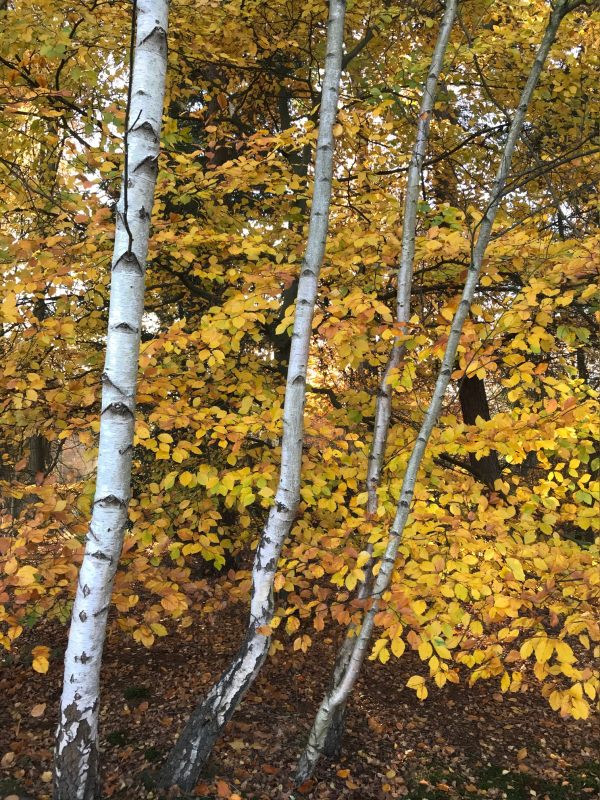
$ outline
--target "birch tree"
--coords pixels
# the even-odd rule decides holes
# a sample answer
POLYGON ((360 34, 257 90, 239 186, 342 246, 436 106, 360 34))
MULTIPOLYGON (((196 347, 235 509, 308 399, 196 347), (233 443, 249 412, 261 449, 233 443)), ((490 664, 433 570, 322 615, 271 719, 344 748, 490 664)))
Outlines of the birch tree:
POLYGON ((282 547, 292 527, 299 503, 304 425, 304 410, 309 349, 320 270, 324 256, 329 222, 334 146, 333 128, 336 119, 343 54, 345 0, 330 0, 325 62, 322 86, 312 201, 305 254, 300 273, 284 401, 280 475, 275 497, 257 548, 253 566, 249 622, 244 642, 229 666, 193 712, 168 758, 159 780, 162 785, 178 785, 187 791, 193 788, 218 736, 260 671, 270 647, 270 623, 273 617, 273 584, 282 547))
POLYGON ((561 22, 566 14, 582 3, 559 0, 554 6, 517 107, 514 112, 495 178, 491 189, 489 202, 480 222, 478 234, 474 245, 460 303, 453 318, 448 340, 430 403, 426 412, 407 465, 401 489, 395 517, 384 554, 380 562, 370 597, 370 605, 364 616, 360 630, 354 638, 351 653, 347 656, 345 669, 337 669, 333 683, 320 705, 312 727, 306 747, 300 758, 296 776, 296 784, 301 784, 311 776, 324 749, 326 738, 337 708, 345 703, 358 677, 369 643, 380 601, 391 580, 398 550, 409 515, 418 473, 430 436, 435 427, 450 380, 463 326, 468 314, 478 282, 484 256, 489 243, 495 219, 502 200, 514 152, 522 131, 528 107, 561 22))
POLYGON ((98 796, 98 729, 100 668, 113 581, 122 548, 129 499, 135 414, 135 399, 141 327, 144 303, 144 280, 158 161, 167 58, 168 0, 137 0, 133 7, 130 77, 125 135, 125 165, 117 216, 112 268, 108 329, 102 387, 100 435, 95 496, 84 556, 79 575, 65 660, 64 679, 56 744, 54 779, 54 800, 90 800, 98 796))
MULTIPOLYGON (((423 165, 428 143, 430 125, 437 92, 439 78, 457 10, 457 0, 448 0, 428 71, 419 109, 414 147, 408 170, 397 285, 396 308, 396 322, 399 329, 405 334, 411 315, 411 297, 418 205, 423 174, 423 165)), ((401 363, 406 348, 397 337, 393 342, 389 359, 380 380, 377 393, 372 443, 369 455, 367 475, 367 519, 374 519, 378 505, 378 492, 385 455, 392 412, 392 388, 390 379, 401 363)), ((326 756, 335 757, 339 752, 343 733, 345 701, 336 706, 329 723, 323 746, 326 756)), ((347 669, 355 641, 355 627, 351 624, 337 655, 332 682, 334 686, 347 669)), ((373 558, 365 565, 365 578, 357 592, 358 600, 365 600, 370 592, 373 576, 373 558)), ((370 543, 366 551, 372 556, 373 547, 370 543)))

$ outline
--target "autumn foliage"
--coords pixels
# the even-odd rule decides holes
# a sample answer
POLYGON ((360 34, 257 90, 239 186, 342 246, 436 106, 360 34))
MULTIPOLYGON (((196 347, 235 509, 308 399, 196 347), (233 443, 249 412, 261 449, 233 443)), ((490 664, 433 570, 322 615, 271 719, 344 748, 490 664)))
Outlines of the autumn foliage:
MULTIPOLYGON (((536 687, 559 714, 585 719, 598 701, 600 656, 598 501, 599 439, 598 144, 600 28, 598 14, 583 5, 565 22, 534 97, 459 351, 442 415, 426 453, 390 589, 378 614, 371 659, 385 663, 413 649, 429 669, 406 682, 422 701, 447 682, 495 681, 503 693, 536 687)), ((248 601, 253 550, 274 495, 279 466, 282 407, 297 277, 306 235, 327 4, 313 0, 283 4, 252 0, 172 2, 166 109, 150 250, 140 368, 130 523, 115 584, 113 624, 145 646, 201 624, 205 614, 248 601)), ((348 7, 347 54, 337 124, 332 217, 313 330, 308 376, 300 510, 279 564, 271 651, 307 650, 326 630, 360 620, 366 602, 355 599, 373 545, 375 560, 383 553, 408 457, 436 377, 507 127, 546 9, 546 3, 464 2, 452 38, 433 121, 418 221, 411 323, 400 329, 393 321, 404 185, 419 94, 440 15, 434 3, 357 2, 348 7), (406 347, 400 368, 392 374, 393 414, 377 513, 367 515, 365 482, 378 380, 396 336, 406 347)), ((92 502, 115 205, 121 174, 129 24, 127 3, 75 2, 16 2, 0 4, 0 207, 1 307, 0 366, 0 644, 7 649, 42 617, 68 621, 92 502)), ((39 644, 32 653, 32 670, 48 671, 50 647, 39 644)))

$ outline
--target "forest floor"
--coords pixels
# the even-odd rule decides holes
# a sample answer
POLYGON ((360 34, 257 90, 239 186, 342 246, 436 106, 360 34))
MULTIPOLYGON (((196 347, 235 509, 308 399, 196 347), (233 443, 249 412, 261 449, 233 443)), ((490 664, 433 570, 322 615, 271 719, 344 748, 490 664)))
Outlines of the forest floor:
MULTIPOLYGON (((600 728, 596 717, 582 722, 559 718, 537 691, 500 695, 496 680, 434 688, 423 703, 405 685, 407 678, 424 670, 417 657, 407 652, 399 662, 393 659, 385 665, 368 663, 356 688, 349 710, 343 755, 338 763, 321 763, 315 780, 305 784, 295 796, 309 800, 386 800, 397 797, 433 800, 504 798, 508 800, 580 800, 600 798, 600 728)), ((150 800, 159 796, 144 784, 143 775, 156 771, 192 707, 230 659, 241 639, 245 617, 236 609, 185 630, 184 636, 162 638, 149 650, 113 629, 104 656, 101 725, 103 797, 119 800, 150 800)), ((331 640, 321 633, 308 653, 281 653, 270 659, 216 748, 209 768, 190 797, 242 800, 282 800, 289 797, 294 766, 328 679, 334 650, 331 640)), ((61 678, 66 629, 54 623, 41 625, 26 635, 0 665, 0 800, 50 800, 51 752, 61 678), (51 642, 51 668, 45 676, 31 670, 31 648, 51 642)), ((168 797, 184 796, 172 791, 168 797)))

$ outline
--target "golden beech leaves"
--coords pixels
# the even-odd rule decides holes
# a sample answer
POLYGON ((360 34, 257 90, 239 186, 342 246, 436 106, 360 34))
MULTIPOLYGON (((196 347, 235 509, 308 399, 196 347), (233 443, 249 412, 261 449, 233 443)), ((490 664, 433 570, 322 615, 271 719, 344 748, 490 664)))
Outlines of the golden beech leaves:
POLYGON ((428 695, 428 690, 426 686, 426 682, 424 678, 420 676, 413 676, 406 681, 406 686, 411 689, 414 689, 418 698, 422 700, 426 699, 428 695))
POLYGON ((36 646, 32 651, 32 666, 35 671, 41 673, 47 673, 49 666, 49 661, 50 651, 48 647, 44 646, 36 646))
MULTIPOLYGON (((449 393, 425 456, 390 589, 380 601, 370 659, 398 672, 421 701, 448 682, 492 680, 505 692, 540 691, 556 713, 585 718, 598 703, 600 646, 598 336, 600 297, 598 290, 597 159, 588 149, 600 109, 597 19, 583 16, 562 28, 554 60, 533 100, 527 137, 515 156, 513 194, 500 211, 478 291, 461 338, 449 393), (407 677, 408 664, 413 653, 422 674, 407 677)), ((321 54, 326 4, 311 1, 302 8, 236 2, 203 4, 201 27, 193 4, 174 3, 169 85, 150 249, 140 363, 129 525, 115 584, 115 625, 143 648, 166 636, 176 637, 231 604, 247 604, 255 545, 274 498, 280 458, 284 385, 309 206, 315 138, 313 59, 321 54), (213 71, 177 53, 204 53, 213 71)), ((456 51, 434 114, 425 195, 418 208, 411 318, 404 326, 394 324, 406 160, 415 132, 407 109, 427 68, 425 44, 433 30, 429 13, 401 9, 347 66, 348 85, 360 89, 342 97, 334 132, 337 150, 331 221, 309 354, 300 506, 274 582, 275 620, 262 631, 279 657, 298 657, 335 627, 360 622, 365 603, 356 594, 384 551, 409 453, 433 388, 490 186, 490 162, 498 155, 506 131, 498 108, 511 108, 524 72, 516 53, 529 52, 548 4, 539 0, 494 11, 494 5, 463 10, 470 46, 456 51), (403 346, 402 364, 388 376, 394 410, 375 511, 367 513, 367 473, 376 390, 395 338, 403 346), (460 85, 464 116, 455 117, 456 87, 460 85), (481 68, 495 98, 481 89, 481 68)), ((77 26, 57 0, 40 3, 14 0, 0 43, 3 131, 0 143, 0 376, 0 645, 8 649, 43 617, 66 624, 92 506, 114 207, 123 162, 122 131, 125 96, 127 9, 117 4, 74 5, 77 26)), ((358 1, 349 15, 358 42, 366 18, 388 13, 387 4, 358 1)), ((49 670, 49 649, 34 649, 32 669, 49 670)))

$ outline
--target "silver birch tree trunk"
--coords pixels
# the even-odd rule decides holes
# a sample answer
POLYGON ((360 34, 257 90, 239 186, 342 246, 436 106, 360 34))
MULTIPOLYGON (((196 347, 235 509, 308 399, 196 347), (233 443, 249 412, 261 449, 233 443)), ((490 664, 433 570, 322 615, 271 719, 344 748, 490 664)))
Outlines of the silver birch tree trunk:
POLYGON ((137 0, 134 9, 131 56, 132 60, 125 137, 125 166, 120 200, 118 205, 111 282, 106 357, 102 381, 101 420, 95 498, 82 566, 80 570, 65 659, 64 680, 56 742, 54 773, 54 800, 92 800, 98 796, 98 726, 100 669, 113 581, 122 547, 129 500, 138 360, 144 298, 144 278, 158 161, 167 58, 168 0, 137 0))
POLYGON ((300 758, 295 783, 300 784, 311 776, 323 750, 327 732, 336 708, 345 703, 356 681, 368 648, 380 600, 390 583, 398 550, 410 511, 418 471, 430 436, 435 427, 450 378, 464 323, 470 308, 479 279, 482 263, 490 238, 495 218, 502 199, 515 148, 521 133, 530 101, 562 19, 578 2, 570 4, 564 0, 558 0, 553 9, 512 121, 490 196, 490 200, 479 226, 479 232, 474 246, 461 300, 454 317, 444 355, 431 400, 409 459, 403 481, 395 517, 385 551, 372 590, 370 607, 365 613, 360 631, 354 638, 352 650, 347 660, 347 667, 327 693, 319 708, 305 749, 300 758))
POLYGON ((203 700, 193 711, 158 778, 159 785, 177 785, 188 792, 193 789, 216 740, 261 669, 270 648, 270 637, 266 629, 273 618, 273 584, 282 547, 291 529, 299 505, 304 422, 305 387, 313 318, 319 275, 324 255, 329 222, 334 146, 333 126, 336 121, 343 52, 345 0, 330 0, 325 62, 322 87, 312 202, 305 253, 300 274, 285 393, 280 475, 275 498, 257 548, 253 565, 249 623, 244 641, 232 662, 203 700))
MULTIPOLYGON (((455 20, 458 0, 448 0, 445 8, 424 87, 418 114, 415 141, 409 166, 403 214, 402 238, 398 272, 396 306, 396 322, 405 334, 411 315, 411 298, 418 205, 420 195, 423 166, 428 144, 431 118, 436 98, 439 79, 450 36, 455 20)), ((399 340, 395 338, 386 367, 380 380, 377 393, 373 437, 368 461, 367 482, 367 519, 374 519, 378 506, 378 495, 388 438, 392 409, 392 389, 389 379, 401 364, 406 349, 399 340)), ((323 744, 323 753, 333 759, 339 755, 344 728, 345 701, 336 706, 331 717, 323 744)), ((355 625, 350 625, 337 655, 332 678, 332 686, 336 685, 347 668, 355 643, 355 625)), ((373 562, 371 557, 365 568, 365 577, 357 593, 357 598, 362 601, 371 594, 373 562)), ((373 546, 368 544, 367 551, 372 557, 373 546)))

